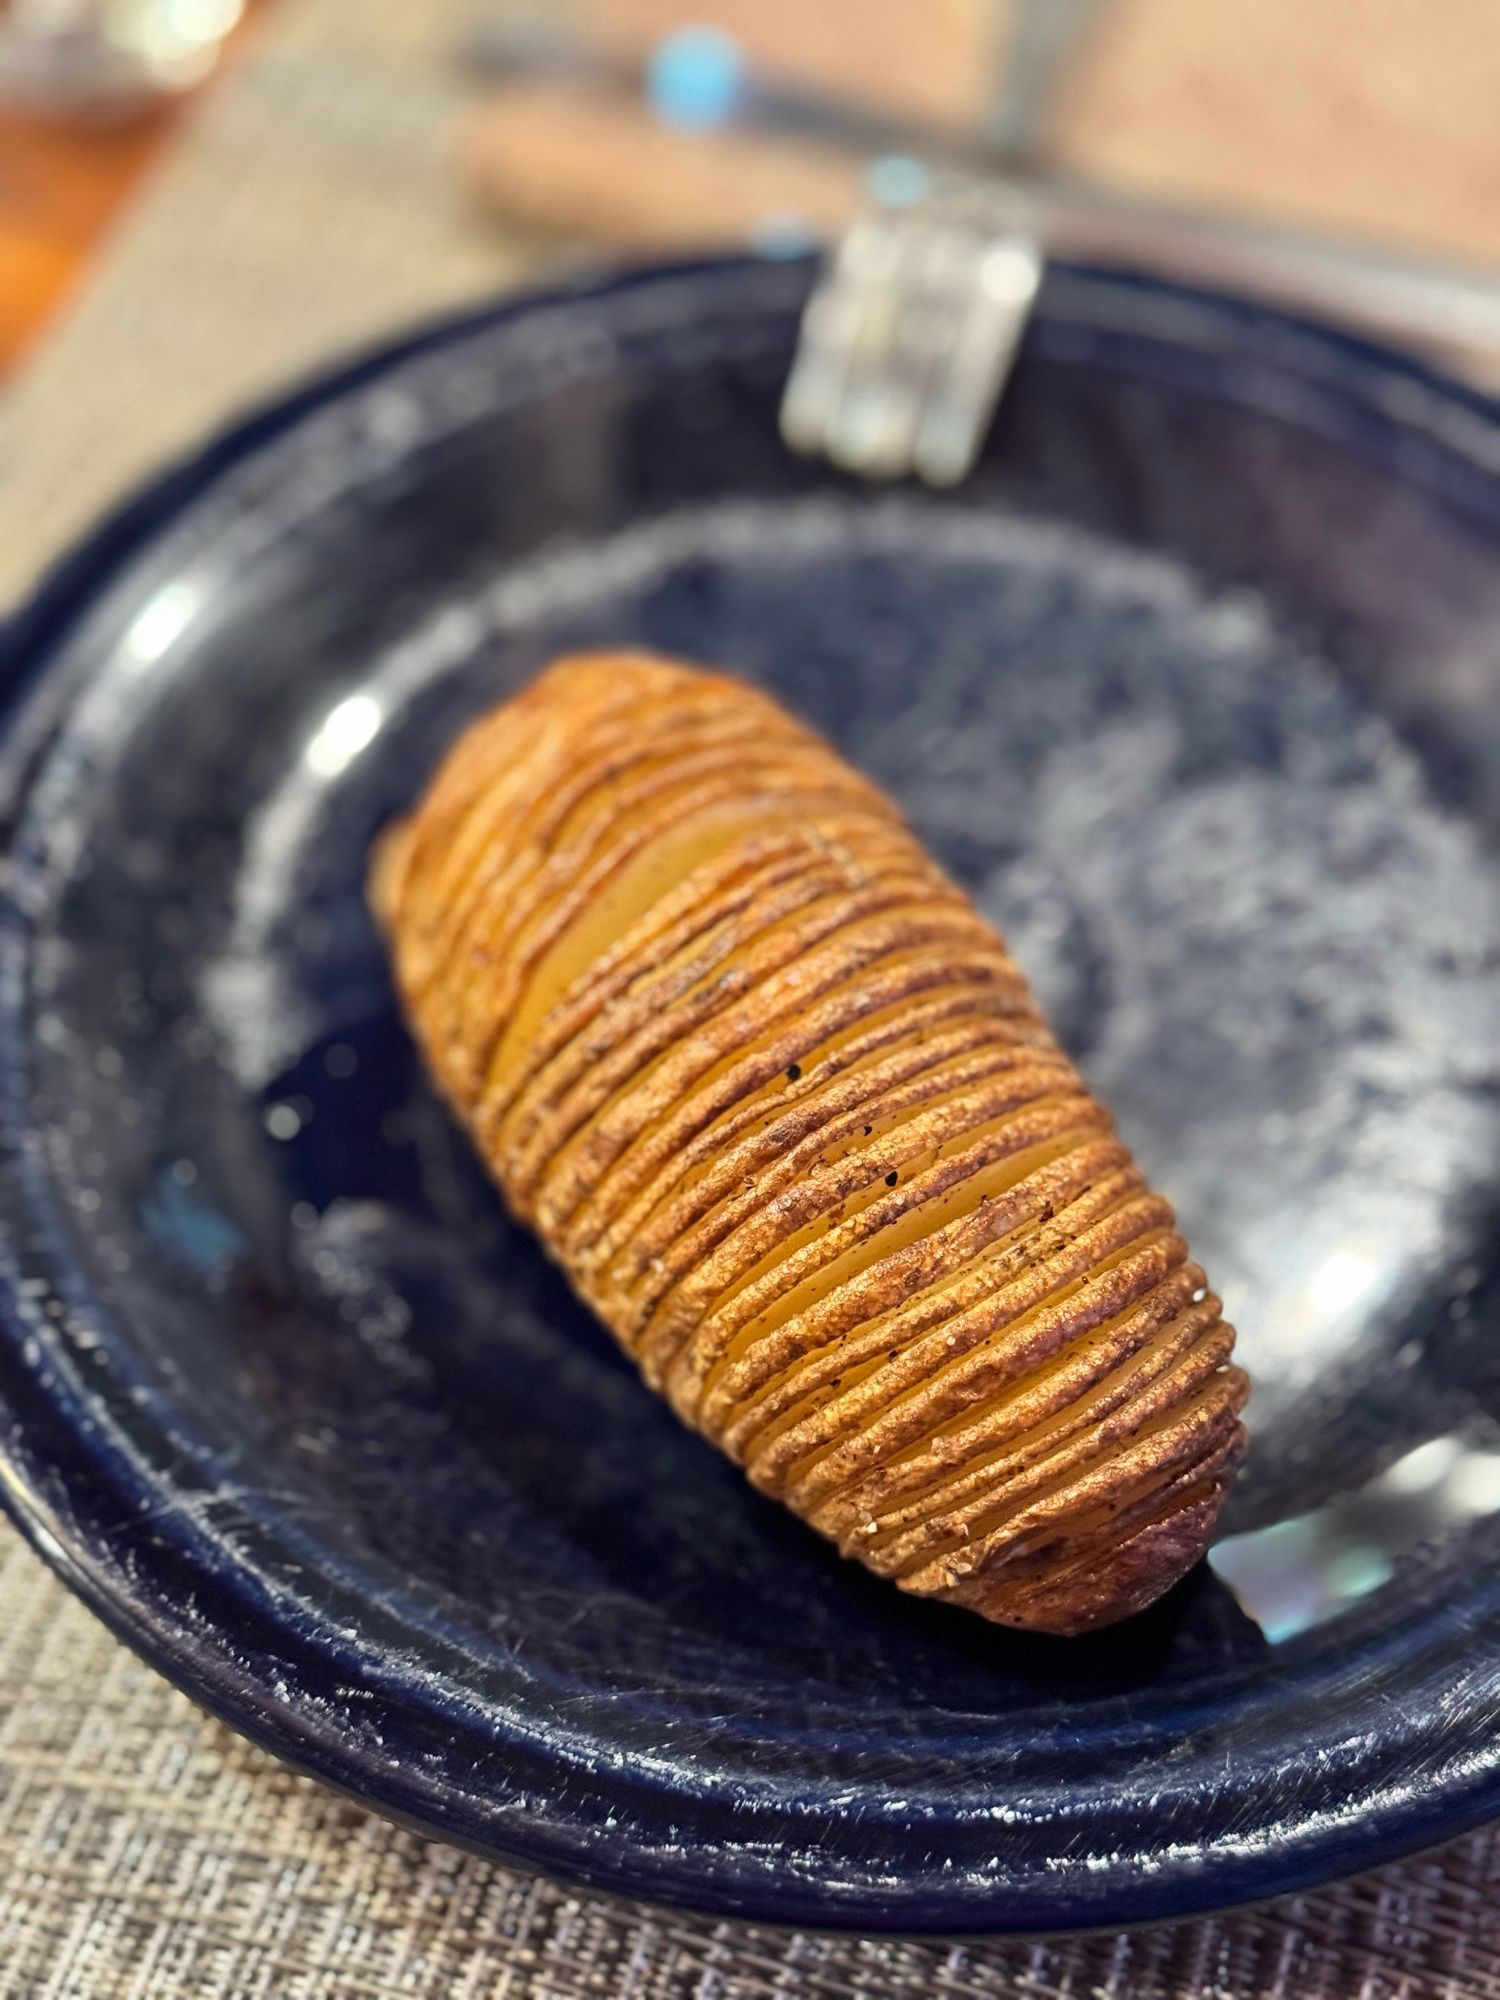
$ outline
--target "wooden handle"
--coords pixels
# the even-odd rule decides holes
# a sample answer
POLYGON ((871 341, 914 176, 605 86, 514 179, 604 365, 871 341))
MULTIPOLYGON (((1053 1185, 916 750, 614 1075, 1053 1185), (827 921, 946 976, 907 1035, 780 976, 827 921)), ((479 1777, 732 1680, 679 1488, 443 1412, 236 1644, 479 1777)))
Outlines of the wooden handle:
POLYGON ((859 204, 859 165, 811 145, 734 133, 688 134, 663 127, 638 103, 549 81, 510 89, 487 100, 472 120, 462 151, 466 178, 482 200, 521 227, 645 252, 743 243, 777 231, 829 234, 841 228, 859 204))

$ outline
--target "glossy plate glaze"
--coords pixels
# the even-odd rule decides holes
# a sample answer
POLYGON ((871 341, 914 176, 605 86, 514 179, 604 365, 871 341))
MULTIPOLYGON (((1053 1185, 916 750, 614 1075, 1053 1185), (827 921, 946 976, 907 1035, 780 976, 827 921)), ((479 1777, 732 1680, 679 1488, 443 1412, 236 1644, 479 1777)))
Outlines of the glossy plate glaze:
POLYGON ((618 1890, 782 1922, 979 1933, 1124 1923, 1275 1893, 1437 1841, 1500 1809, 1500 1386, 1496 1214, 1500 1177, 1500 423, 1478 400, 1382 355, 1235 305, 1119 277, 1054 273, 980 474, 952 498, 858 488, 782 452, 774 418, 809 269, 749 261, 644 276, 447 325, 265 414, 148 493, 60 572, 12 628, 0 775, 11 863, 3 926, 3 1481, 15 1518, 90 1604, 194 1696, 300 1765, 434 1833, 618 1890), (899 1594, 843 1562, 673 1421, 502 1212, 413 1060, 360 891, 370 839, 464 723, 561 648, 629 640, 762 675, 904 800, 918 829, 999 921, 1226 1296, 1257 1384, 1254 1451, 1211 1565, 1135 1623, 1076 1643, 1022 1638, 899 1594))

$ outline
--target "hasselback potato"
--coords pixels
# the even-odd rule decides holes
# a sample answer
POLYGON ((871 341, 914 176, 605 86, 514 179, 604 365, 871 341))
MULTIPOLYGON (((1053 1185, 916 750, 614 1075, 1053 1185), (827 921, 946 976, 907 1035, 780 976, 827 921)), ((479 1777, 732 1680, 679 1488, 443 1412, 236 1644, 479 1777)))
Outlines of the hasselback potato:
POLYGON ((1072 1634, 1120 1618, 1153 1600, 1202 1554, 1241 1448, 1245 1376, 1230 1362, 1233 1334, 1173 1222, 1050 1031, 998 936, 925 854, 890 801, 766 695, 736 680, 634 653, 564 659, 463 734, 412 814, 381 837, 370 885, 408 1015, 429 1064, 506 1195, 656 1387, 760 1486, 882 1576, 1010 1625, 1072 1634))

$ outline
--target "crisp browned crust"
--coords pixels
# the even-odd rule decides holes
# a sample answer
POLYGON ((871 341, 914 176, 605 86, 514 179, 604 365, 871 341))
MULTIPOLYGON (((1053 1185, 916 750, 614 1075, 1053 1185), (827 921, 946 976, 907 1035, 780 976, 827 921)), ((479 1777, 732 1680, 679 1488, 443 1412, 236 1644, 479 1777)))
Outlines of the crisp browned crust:
POLYGON ((1044 1023, 1000 939, 924 854, 889 802, 774 702, 737 681, 637 654, 564 659, 463 735, 412 816, 382 837, 371 867, 371 898, 389 938, 405 1006, 435 1076, 472 1133, 514 1211, 534 1225, 575 1285, 679 1412, 837 1546, 901 1585, 1021 1627, 1073 1634, 1146 1606, 1202 1555, 1242 1447, 1246 1379, 1231 1361, 1233 1334, 1173 1223, 1044 1023))

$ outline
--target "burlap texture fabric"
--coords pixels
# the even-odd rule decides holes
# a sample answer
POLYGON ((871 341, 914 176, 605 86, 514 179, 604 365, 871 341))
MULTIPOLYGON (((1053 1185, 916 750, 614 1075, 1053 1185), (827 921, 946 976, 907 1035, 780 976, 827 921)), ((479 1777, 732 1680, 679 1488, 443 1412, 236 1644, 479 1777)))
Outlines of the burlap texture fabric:
MULTIPOLYGON (((1500 1840, 1477 1834, 1438 1855, 1257 1911, 1157 1930, 1057 1943, 958 1946, 786 1935, 589 1898, 408 1835, 287 1771, 197 1711, 124 1650, 0 1526, 0 2000, 499 2000, 532 1995, 552 2000, 741 2000, 770 1995, 1018 1995, 1030 2000, 1272 2000, 1474 2000, 1500 1995, 1500 1840)), ((87 289, 0 402, 0 601, 22 589, 43 562, 123 485, 233 408, 336 350, 535 270, 537 257, 464 208, 448 168, 459 89, 445 52, 470 0, 280 0, 253 50, 218 91, 111 245, 87 289)))
POLYGON ((205 1716, 116 1644, 5 1529, 0 1593, 0 2000, 586 2000, 769 2000, 769 1996, 1050 2000, 1441 2000, 1500 1996, 1500 1837, 1475 1835, 1439 1855, 1275 1905, 1215 1920, 1056 1943, 959 1945, 790 1935, 589 1898, 402 1832, 282 1767, 205 1716))

